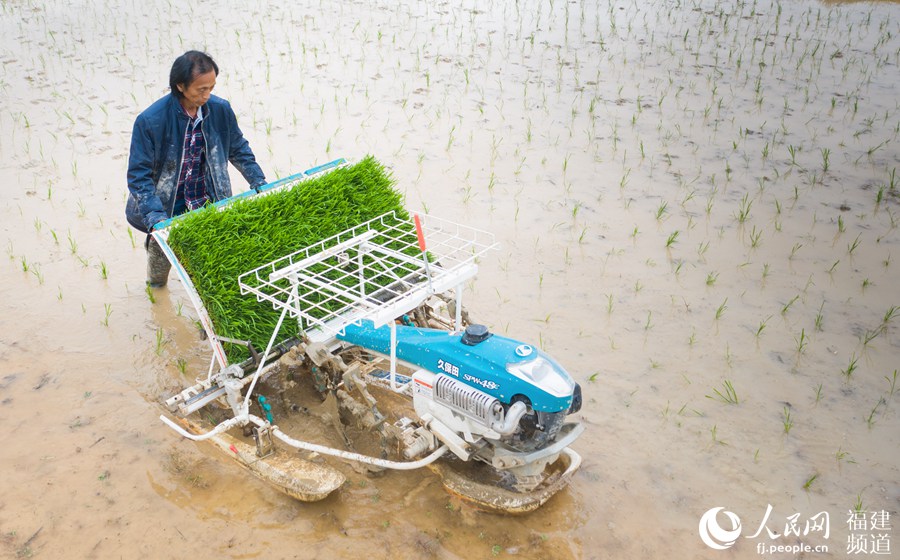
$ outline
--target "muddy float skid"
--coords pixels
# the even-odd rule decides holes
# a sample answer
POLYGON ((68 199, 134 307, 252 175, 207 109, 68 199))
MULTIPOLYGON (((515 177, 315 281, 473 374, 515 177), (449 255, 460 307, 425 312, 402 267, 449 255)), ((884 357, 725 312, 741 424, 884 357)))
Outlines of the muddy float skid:
MULTIPOLYGON (((581 406, 581 388, 555 360, 534 346, 490 332, 485 326, 470 323, 462 304, 463 287, 477 272, 477 259, 497 246, 489 233, 427 215, 406 220, 391 213, 359 225, 240 275, 240 292, 280 311, 278 323, 264 351, 259 352, 248 343, 252 356, 241 363, 228 363, 222 344, 241 342, 218 336, 190 279, 167 242, 168 223, 153 233, 188 292, 214 351, 208 374, 164 402, 175 419, 162 415, 161 420, 187 439, 211 442, 252 472, 294 498, 308 502, 323 499, 343 484, 346 478, 335 459, 360 472, 429 468, 439 475, 446 490, 481 509, 509 513, 532 512, 569 483, 582 458, 570 446, 585 428, 570 418, 581 406), (284 321, 298 321, 300 336, 286 340, 276 340, 284 321)), ((240 196, 261 196, 344 164, 339 160, 264 187, 260 193, 240 196)))

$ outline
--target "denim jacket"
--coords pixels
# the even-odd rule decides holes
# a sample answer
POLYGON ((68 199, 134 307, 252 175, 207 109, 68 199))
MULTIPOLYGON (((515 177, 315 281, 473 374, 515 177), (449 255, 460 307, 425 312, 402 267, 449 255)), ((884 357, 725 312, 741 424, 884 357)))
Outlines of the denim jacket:
MULTIPOLYGON (((127 184, 130 192, 126 205, 126 218, 131 225, 147 233, 155 224, 172 216, 182 159, 183 142, 188 120, 177 98, 170 94, 154 103, 137 117, 133 128, 127 174, 127 184)), ((227 167, 229 161, 237 168, 252 188, 266 184, 265 177, 237 123, 235 115, 228 101, 213 95, 203 107, 204 117, 201 124, 206 146, 206 188, 212 202, 233 196, 227 167)))

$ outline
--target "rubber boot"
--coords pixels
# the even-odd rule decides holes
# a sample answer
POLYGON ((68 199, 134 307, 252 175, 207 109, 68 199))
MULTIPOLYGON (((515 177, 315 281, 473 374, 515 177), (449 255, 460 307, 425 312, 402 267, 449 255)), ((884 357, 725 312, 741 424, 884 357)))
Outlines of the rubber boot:
POLYGON ((152 236, 148 236, 145 246, 147 251, 148 264, 147 265, 147 284, 153 288, 158 288, 166 286, 171 264, 162 250, 156 241, 152 236))

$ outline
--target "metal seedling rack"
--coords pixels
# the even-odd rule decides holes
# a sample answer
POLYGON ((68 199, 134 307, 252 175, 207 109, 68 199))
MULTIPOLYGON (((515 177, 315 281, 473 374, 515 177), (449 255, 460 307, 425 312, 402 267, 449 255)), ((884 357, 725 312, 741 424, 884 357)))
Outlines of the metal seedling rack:
MULTIPOLYGON (((457 300, 461 297, 463 283, 477 273, 477 258, 496 245, 491 233, 432 216, 422 216, 420 232, 417 236, 417 220, 399 217, 392 211, 305 248, 244 273, 238 279, 242 294, 252 294, 261 302, 267 302, 299 321, 300 328, 312 340, 325 340, 342 333, 346 326, 368 318, 377 326, 393 323, 394 319, 415 308, 432 295, 456 288, 457 300)), ((458 301, 457 316, 461 308, 458 301)))

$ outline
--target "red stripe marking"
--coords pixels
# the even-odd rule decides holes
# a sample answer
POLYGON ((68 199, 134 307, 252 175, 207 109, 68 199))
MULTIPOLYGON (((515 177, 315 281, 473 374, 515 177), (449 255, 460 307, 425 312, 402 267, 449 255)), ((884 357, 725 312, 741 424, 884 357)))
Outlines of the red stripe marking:
POLYGON ((426 250, 425 240, 423 230, 419 216, 415 213, 414 218, 415 226, 418 239, 419 248, 423 252, 427 251, 426 250))

